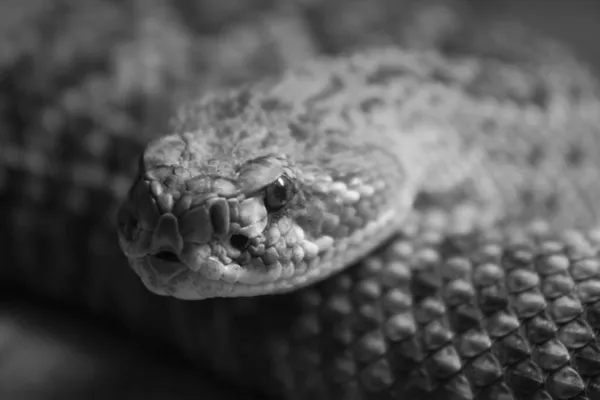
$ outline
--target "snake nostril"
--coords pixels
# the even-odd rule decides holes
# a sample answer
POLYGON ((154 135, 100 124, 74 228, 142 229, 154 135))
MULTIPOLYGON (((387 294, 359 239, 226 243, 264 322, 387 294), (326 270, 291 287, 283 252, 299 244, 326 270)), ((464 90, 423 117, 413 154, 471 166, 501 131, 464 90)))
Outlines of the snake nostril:
POLYGON ((174 253, 170 251, 161 251, 153 256, 161 260, 171 262, 178 262, 180 261, 178 256, 174 253))
POLYGON ((231 236, 230 241, 231 246, 240 251, 244 251, 248 246, 250 242, 249 238, 247 236, 240 234, 235 234, 231 236))

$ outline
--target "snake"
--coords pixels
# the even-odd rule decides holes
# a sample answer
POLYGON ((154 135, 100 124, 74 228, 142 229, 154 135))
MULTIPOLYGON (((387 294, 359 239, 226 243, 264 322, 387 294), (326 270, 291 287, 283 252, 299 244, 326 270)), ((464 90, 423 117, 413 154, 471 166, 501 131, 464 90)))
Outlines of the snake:
POLYGON ((63 135, 73 159, 59 165, 52 162, 52 141, 42 143, 48 154, 10 142, 1 149, 9 180, 1 199, 7 211, 1 217, 8 229, 1 232, 7 261, 0 268, 3 288, 20 287, 87 312, 149 342, 151 349, 182 356, 199 371, 241 390, 288 399, 404 399, 593 398, 600 393, 600 274, 598 220, 599 102, 597 77, 583 64, 563 54, 540 60, 383 48, 317 59, 256 83, 205 93, 182 104, 168 128, 142 147, 138 137, 109 136, 101 156, 89 160, 89 137, 63 135), (124 162, 137 159, 138 165, 127 193, 120 192, 124 162), (104 214, 116 196, 123 200, 116 214, 117 231, 104 214))
POLYGON ((511 63, 500 60, 443 55, 437 52, 381 48, 338 57, 315 59, 270 80, 209 94, 188 102, 176 114, 169 132, 149 143, 140 158, 138 173, 118 213, 119 243, 133 270, 152 293, 187 300, 286 293, 321 281, 363 258, 400 229, 410 215, 437 208, 462 217, 463 225, 488 226, 497 221, 541 218, 558 227, 589 227, 598 221, 600 190, 597 185, 600 157, 598 83, 586 68, 565 63, 511 63))
MULTIPOLYGON (((3 290, 21 287, 64 305, 79 306, 103 321, 107 320, 150 342, 150 349, 181 354, 211 378, 218 376, 232 387, 295 399, 594 399, 600 392, 600 274, 598 222, 598 77, 563 52, 550 59, 534 60, 544 45, 523 52, 527 60, 490 53, 467 55, 384 47, 313 60, 280 75, 236 88, 205 93, 182 104, 170 127, 140 151, 138 132, 73 134, 69 129, 54 138, 8 136, 2 144, 2 220, 3 261, 0 272, 3 290), (105 209, 119 191, 125 160, 139 159, 137 174, 117 214, 117 232, 106 224, 105 209), (543 227, 528 221, 540 217, 543 227)), ((210 397, 208 388, 193 395, 210 397)))

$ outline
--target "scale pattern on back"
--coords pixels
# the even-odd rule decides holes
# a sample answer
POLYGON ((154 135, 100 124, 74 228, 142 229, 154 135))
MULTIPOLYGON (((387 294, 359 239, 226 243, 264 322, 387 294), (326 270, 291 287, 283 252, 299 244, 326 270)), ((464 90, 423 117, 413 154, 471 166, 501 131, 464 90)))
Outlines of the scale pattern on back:
POLYGON ((79 304, 97 314, 115 320, 140 336, 146 336, 185 355, 196 364, 228 378, 237 385, 295 398, 418 399, 428 398, 472 399, 524 398, 600 399, 600 355, 597 333, 600 329, 600 268, 597 252, 600 240, 598 232, 568 232, 554 240, 541 229, 501 227, 487 232, 453 236, 443 227, 423 228, 407 223, 402 234, 354 267, 320 284, 286 296, 185 302, 149 294, 130 270, 118 247, 110 210, 123 195, 142 147, 140 140, 120 135, 69 132, 61 137, 20 139, 15 135, 2 144, 0 199, 0 240, 3 256, 0 278, 4 291, 18 284, 61 301, 79 304))
POLYGON ((555 236, 541 224, 523 228, 508 227, 464 235, 444 235, 435 229, 407 232, 349 272, 297 295, 301 310, 280 350, 287 358, 280 372, 298 394, 293 398, 436 399, 600 399, 600 351, 597 334, 600 324, 600 269, 598 232, 571 231, 555 236))

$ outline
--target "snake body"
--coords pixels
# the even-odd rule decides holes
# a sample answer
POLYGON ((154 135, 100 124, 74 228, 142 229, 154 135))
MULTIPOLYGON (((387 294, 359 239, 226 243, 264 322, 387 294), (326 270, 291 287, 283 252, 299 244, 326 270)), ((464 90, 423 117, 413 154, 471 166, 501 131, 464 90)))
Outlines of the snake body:
POLYGON ((273 81, 204 97, 185 106, 176 119, 171 133, 149 144, 141 159, 139 174, 120 213, 120 242, 133 268, 151 291, 184 299, 269 294, 293 290, 323 279, 358 260, 399 229, 422 197, 451 212, 467 205, 477 212, 475 225, 488 225, 491 221, 540 217, 557 226, 582 226, 598 220, 600 187, 592 184, 598 177, 600 154, 598 84, 582 67, 576 74, 565 65, 537 64, 515 66, 497 61, 445 57, 437 53, 381 49, 330 60, 318 60, 292 71, 273 81))
MULTIPOLYGON (((573 64, 516 62, 386 49, 309 63, 274 80, 235 90, 210 94, 181 108, 168 135, 149 143, 140 160, 138 174, 118 213, 120 244, 148 291, 126 264, 104 212, 115 195, 106 185, 80 182, 86 169, 69 171, 69 179, 53 181, 35 157, 5 157, 10 181, 0 200, 6 211, 0 221, 12 229, 0 232, 8 267, 0 268, 1 284, 23 284, 40 293, 83 305, 97 315, 109 316, 137 334, 177 352, 239 387, 291 399, 399 399, 598 398, 600 391, 600 348, 596 337, 600 312, 597 218, 599 197, 598 86, 594 76, 573 64), (523 219, 543 218, 545 227, 524 224, 523 219), (20 159, 28 160, 22 170, 15 167, 20 159)), ((139 142, 112 137, 108 147, 131 158, 143 151, 139 142)))
MULTIPOLYGON (((492 59, 452 58, 435 53, 384 49, 333 59, 317 60, 266 83, 207 96, 185 106, 175 120, 171 133, 149 144, 141 158, 138 176, 121 211, 120 243, 133 268, 151 292, 188 300, 222 297, 241 297, 212 304, 214 320, 191 322, 205 300, 184 306, 178 345, 193 354, 202 324, 219 321, 225 349, 242 367, 260 347, 268 369, 241 373, 254 384, 268 376, 265 386, 290 398, 377 398, 402 399, 443 398, 472 399, 524 398, 530 395, 569 398, 598 396, 597 372, 581 360, 599 360, 594 330, 599 270, 594 237, 599 215, 600 107, 597 80, 584 68, 567 63, 510 63, 492 59), (446 224, 429 227, 430 216, 443 214, 446 224), (545 229, 528 228, 527 220, 543 219, 545 229), (450 252, 446 246, 453 236, 463 243, 450 252), (395 233, 399 236, 375 253, 371 253, 395 233), (287 296, 256 296, 291 291, 287 296), (336 274, 362 258, 360 265, 336 274), (570 228, 583 229, 565 237, 570 228), (246 326, 262 327, 252 334, 246 326)), ((238 366, 218 360, 216 370, 235 371, 238 366)))

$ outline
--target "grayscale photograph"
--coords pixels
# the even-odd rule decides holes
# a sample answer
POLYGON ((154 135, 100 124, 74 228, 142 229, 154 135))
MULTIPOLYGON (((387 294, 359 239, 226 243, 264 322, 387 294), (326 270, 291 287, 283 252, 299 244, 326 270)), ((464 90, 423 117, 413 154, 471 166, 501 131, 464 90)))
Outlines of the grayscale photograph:
POLYGON ((0 0, 0 400, 600 400, 600 0, 0 0))

